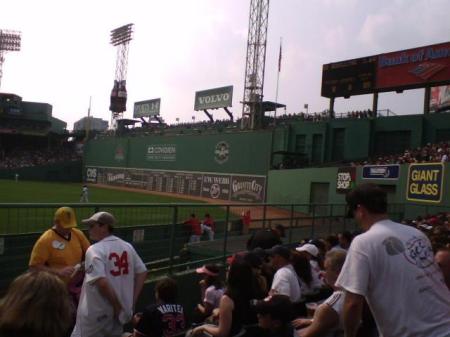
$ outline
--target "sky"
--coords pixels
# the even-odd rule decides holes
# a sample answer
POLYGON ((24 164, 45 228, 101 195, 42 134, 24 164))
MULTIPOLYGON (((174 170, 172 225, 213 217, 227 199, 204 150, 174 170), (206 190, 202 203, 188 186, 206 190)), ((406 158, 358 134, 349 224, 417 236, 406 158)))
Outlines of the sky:
MULTIPOLYGON (((92 97, 91 115, 110 121, 109 98, 115 76, 116 48, 109 44, 111 30, 129 23, 134 23, 134 36, 129 48, 127 85, 128 95, 126 118, 132 118, 134 102, 161 97, 161 115, 167 123, 175 123, 176 119, 187 122, 206 119, 205 113, 193 111, 195 91, 230 85, 234 85, 232 113, 237 117, 241 117, 250 0, 149 0, 143 1, 89 0, 67 1, 45 0, 15 0, 3 2, 0 14, 1 29, 18 30, 22 35, 22 51, 6 53, 0 91, 18 94, 26 101, 50 103, 53 107, 53 116, 66 122, 71 130, 74 122, 87 115, 90 97, 92 97)), ((322 64, 443 42, 450 41, 450 0, 270 0, 264 91, 264 100, 274 100, 277 81, 280 37, 283 42, 282 62, 279 77, 278 101, 287 105, 287 114, 305 111, 304 104, 308 104, 310 113, 328 108, 329 101, 320 95, 322 64)), ((389 109, 398 115, 422 113, 424 90, 409 90, 402 94, 386 93, 379 95, 379 109, 389 109)), ((373 96, 364 95, 343 99, 336 99, 335 108, 337 113, 371 108, 373 96)), ((225 119, 228 115, 222 110, 214 110, 214 119, 225 119)))

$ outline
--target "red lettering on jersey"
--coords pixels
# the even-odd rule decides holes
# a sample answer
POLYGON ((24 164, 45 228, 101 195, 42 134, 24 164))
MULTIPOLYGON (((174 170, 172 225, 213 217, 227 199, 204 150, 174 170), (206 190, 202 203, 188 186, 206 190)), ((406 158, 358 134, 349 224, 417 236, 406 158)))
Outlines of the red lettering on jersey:
POLYGON ((124 251, 120 256, 116 253, 114 252, 110 253, 109 258, 109 260, 113 260, 115 268, 111 270, 110 271, 111 275, 116 276, 124 275, 128 274, 128 256, 126 251, 124 251))
POLYGON ((179 313, 167 313, 162 316, 162 322, 165 323, 164 331, 164 335, 167 336, 173 335, 185 329, 185 319, 183 314, 179 313))

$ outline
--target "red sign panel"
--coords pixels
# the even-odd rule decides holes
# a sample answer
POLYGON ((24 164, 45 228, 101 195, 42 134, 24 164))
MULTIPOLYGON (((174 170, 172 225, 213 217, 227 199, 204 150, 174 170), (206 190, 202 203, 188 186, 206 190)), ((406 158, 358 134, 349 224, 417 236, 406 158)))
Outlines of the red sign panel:
POLYGON ((450 109, 450 85, 446 85, 448 86, 440 86, 431 88, 430 103, 430 111, 435 112, 443 111, 449 109, 450 109))
POLYGON ((429 84, 445 84, 450 83, 450 42, 423 47, 379 55, 378 60, 376 82, 376 88, 381 91, 401 89, 401 90, 422 87, 429 84))

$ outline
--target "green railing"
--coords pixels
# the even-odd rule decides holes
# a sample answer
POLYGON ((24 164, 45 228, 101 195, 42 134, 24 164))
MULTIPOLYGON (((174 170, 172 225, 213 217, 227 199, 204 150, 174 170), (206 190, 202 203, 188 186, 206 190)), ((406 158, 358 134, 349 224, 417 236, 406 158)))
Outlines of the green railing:
MULTIPOLYGON (((195 267, 209 261, 224 261, 226 257, 235 252, 245 250, 247 241, 252 231, 262 228, 275 227, 276 224, 283 224, 286 229, 284 244, 295 244, 305 239, 323 237, 346 230, 352 231, 357 228, 353 221, 345 218, 346 205, 274 204, 230 204, 224 205, 194 204, 68 204, 76 210, 78 220, 87 218, 97 211, 109 211, 119 220, 115 230, 116 235, 132 243, 151 271, 151 277, 169 273, 181 272, 195 267), (216 220, 215 240, 209 241, 205 233, 200 243, 189 244, 189 228, 182 223, 194 212, 201 220, 206 212, 216 220), (239 214, 249 209, 252 215, 250 233, 243 232, 239 214)), ((28 266, 28 261, 33 245, 42 232, 51 227, 53 215, 59 204, 0 204, 0 290, 4 288, 13 278, 26 270, 28 266)), ((403 218, 403 205, 390 205, 390 216, 397 221, 403 218)), ((86 231, 83 225, 79 225, 81 229, 86 231)))

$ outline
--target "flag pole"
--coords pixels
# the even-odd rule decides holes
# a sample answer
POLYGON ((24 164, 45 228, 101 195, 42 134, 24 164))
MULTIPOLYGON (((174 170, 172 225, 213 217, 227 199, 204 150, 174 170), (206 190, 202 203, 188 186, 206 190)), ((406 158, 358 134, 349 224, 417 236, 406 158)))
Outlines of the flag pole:
POLYGON ((278 66, 277 81, 276 86, 275 103, 276 103, 274 117, 274 124, 276 123, 275 120, 276 120, 277 110, 278 98, 279 84, 279 80, 281 68, 282 50, 282 39, 280 36, 280 46, 279 53, 278 66))

